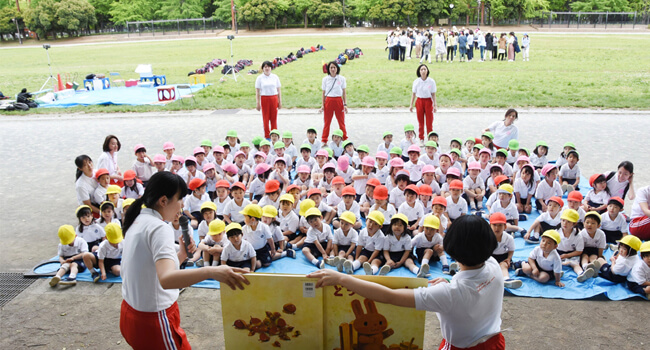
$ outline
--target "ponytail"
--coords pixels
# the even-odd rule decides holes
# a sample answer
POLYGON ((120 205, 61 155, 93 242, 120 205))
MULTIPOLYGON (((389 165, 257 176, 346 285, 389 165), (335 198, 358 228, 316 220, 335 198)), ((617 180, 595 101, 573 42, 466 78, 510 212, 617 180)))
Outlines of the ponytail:
POLYGON ((164 196, 170 199, 176 195, 180 198, 184 197, 187 192, 187 185, 183 179, 179 175, 164 171, 156 173, 151 177, 143 194, 140 198, 136 199, 132 205, 128 209, 124 217, 123 230, 125 237, 128 230, 140 213, 143 205, 149 208, 153 209, 160 198, 164 196))
POLYGON ((85 165, 87 161, 92 162, 92 159, 88 156, 84 154, 84 155, 77 156, 75 159, 75 165, 77 166, 76 173, 75 177, 76 175, 75 181, 79 179, 79 177, 84 173, 79 169, 81 168, 85 165))

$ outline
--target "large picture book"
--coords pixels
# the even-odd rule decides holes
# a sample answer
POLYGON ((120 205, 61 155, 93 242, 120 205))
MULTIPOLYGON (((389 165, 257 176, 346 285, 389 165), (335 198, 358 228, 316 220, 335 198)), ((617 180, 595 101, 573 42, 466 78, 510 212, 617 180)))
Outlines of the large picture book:
MULTIPOLYGON (((354 350, 386 349, 391 350, 422 350, 424 334, 425 312, 373 302, 339 286, 315 288, 316 280, 300 275, 251 273, 246 275, 251 283, 242 290, 221 289, 221 299, 226 349, 301 349, 354 350)), ((427 281, 423 279, 400 277, 370 276, 353 276, 394 288, 414 288, 426 286, 427 281)))

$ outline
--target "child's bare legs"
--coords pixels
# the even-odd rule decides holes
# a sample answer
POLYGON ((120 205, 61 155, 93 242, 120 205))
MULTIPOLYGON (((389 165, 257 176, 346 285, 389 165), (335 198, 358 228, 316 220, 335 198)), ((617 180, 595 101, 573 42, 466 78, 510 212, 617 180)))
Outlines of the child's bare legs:
POLYGON ((323 263, 322 263, 317 259, 314 256, 309 248, 306 247, 302 249, 302 252, 306 259, 310 262, 316 266, 320 268, 323 263))
POLYGON ((509 273, 509 266, 507 262, 508 261, 501 261, 503 262, 499 263, 504 279, 508 279, 510 278, 509 273))
POLYGON ((290 243, 294 246, 299 249, 303 246, 306 236, 298 236, 293 240, 288 243, 290 243))
MULTIPOLYGON (((192 257, 189 261, 193 263, 202 258, 202 250, 197 248, 192 257)), ((202 238, 201 239, 202 241, 202 238)))
POLYGON ((335 213, 333 210, 325 214, 324 219, 323 221, 327 224, 331 224, 334 217, 335 213))
POLYGON ((419 270, 420 270, 418 266, 415 265, 414 261, 410 258, 409 258, 405 261, 404 266, 406 267, 412 272, 416 275, 418 275, 419 270))
POLYGON ((198 224, 199 224, 197 220, 193 218, 192 218, 190 222, 190 224, 193 229, 197 229, 198 228, 198 224))
POLYGON ((533 269, 529 263, 527 262, 523 262, 522 265, 522 270, 524 274, 540 283, 545 283, 549 281, 551 276, 547 273, 538 269, 535 270, 536 274, 533 273, 533 269))
MULTIPOLYGON (((214 254, 211 254, 212 260, 212 266, 218 266, 218 265, 221 260, 221 254, 222 253, 218 252, 214 254)), ((206 260, 205 263, 208 263, 206 262, 210 260, 206 260)))
POLYGON ((356 223, 354 225, 354 229, 358 230, 361 229, 362 225, 361 221, 356 221, 356 223))
POLYGON ((121 266, 119 265, 115 265, 111 267, 111 273, 116 276, 119 277, 121 274, 121 266))
MULTIPOLYGON (((332 222, 332 226, 336 229, 340 228, 340 221, 338 219, 334 219, 332 222)), ((356 228, 356 225, 355 226, 356 228)))
POLYGON ((562 263, 563 266, 570 266, 574 271, 577 275, 579 275, 584 271, 582 267, 578 262, 571 260, 572 261, 567 261, 562 263))
POLYGON ((82 258, 85 265, 90 271, 91 273, 95 272, 95 266, 97 266, 97 261, 94 255, 95 254, 89 253, 91 252, 87 252, 82 255, 82 258))

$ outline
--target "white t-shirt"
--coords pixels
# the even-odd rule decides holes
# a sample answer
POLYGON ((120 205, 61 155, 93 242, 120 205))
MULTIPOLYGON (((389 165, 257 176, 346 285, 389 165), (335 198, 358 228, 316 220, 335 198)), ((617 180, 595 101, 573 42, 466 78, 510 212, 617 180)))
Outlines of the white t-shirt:
POLYGON ((216 214, 219 215, 223 215, 224 213, 224 211, 228 203, 233 200, 229 197, 225 197, 227 198, 223 201, 225 202, 220 202, 220 201, 219 197, 216 197, 213 202, 217 205, 217 209, 216 214))
POLYGON ((502 235, 501 240, 497 242, 497 248, 493 251, 492 255, 499 255, 515 251, 515 242, 513 237, 509 234, 503 231, 502 235))
POLYGON ((88 246, 86 241, 82 237, 77 236, 74 240, 72 246, 68 245, 63 245, 59 243, 58 248, 58 256, 67 258, 79 254, 83 252, 88 252, 88 246))
POLYGON ((559 174, 563 179, 576 179, 576 178, 580 177, 580 169, 577 163, 571 168, 568 163, 566 163, 560 167, 559 174))
POLYGON ((280 80, 276 74, 271 73, 267 76, 266 74, 262 74, 257 77, 255 84, 255 88, 260 90, 260 96, 267 96, 278 95, 278 90, 281 86, 280 80))
POLYGON ((447 211, 449 218, 453 220, 459 217, 463 214, 468 214, 468 206, 466 200, 460 196, 457 203, 454 203, 451 195, 446 197, 447 203, 447 211))
POLYGON ((291 211, 284 217, 281 211, 278 215, 278 218, 280 222, 280 230, 283 232, 289 231, 292 232, 297 232, 299 227, 299 217, 295 212, 291 211))
POLYGON ((322 242, 325 241, 329 241, 333 239, 333 236, 330 225, 324 224, 322 226, 322 231, 319 231, 314 228, 310 226, 307 232, 306 237, 304 243, 312 243, 316 241, 322 242))
POLYGON ((339 176, 343 177, 345 183, 348 184, 352 183, 352 176, 353 176, 355 172, 354 167, 350 166, 344 171, 340 170, 337 166, 336 170, 336 174, 339 176))
POLYGON ((358 232, 354 228, 350 228, 350 229, 346 235, 341 228, 339 228, 334 230, 333 236, 332 243, 340 246, 345 245, 358 244, 358 232))
POLYGON ((195 212, 200 212, 202 204, 208 201, 210 201, 209 197, 207 193, 205 193, 199 198, 195 196, 195 195, 191 193, 185 197, 183 210, 189 211, 190 213, 195 212))
POLYGON ((413 238, 411 243, 414 248, 433 248, 436 244, 443 245, 443 240, 442 236, 438 233, 433 234, 431 241, 430 239, 429 241, 424 232, 420 232, 413 238))
POLYGON ((609 213, 606 212, 601 216, 602 220, 600 229, 604 230, 613 231, 619 231, 623 233, 623 234, 627 234, 628 230, 628 224, 623 214, 619 212, 617 216, 614 220, 611 220, 609 213))
POLYGON ((399 208, 401 204, 405 203, 406 200, 405 195, 403 190, 399 189, 399 187, 395 187, 390 191, 389 198, 389 203, 396 207, 397 208, 399 208))
POLYGON ((650 282, 650 268, 642 259, 638 259, 638 260, 633 267, 627 279, 629 281, 634 282, 640 285, 647 282, 650 282))
MULTIPOLYGON (((568 238, 560 229, 560 234, 561 240, 556 249, 559 250, 570 253, 571 252, 578 251, 582 252, 584 249, 584 240, 582 236, 578 233, 577 229, 574 228, 568 238)), ((579 256, 574 258, 580 258, 579 256)))
POLYGON ((259 206, 263 208, 265 206, 270 205, 276 208, 277 210, 279 207, 279 197, 277 197, 275 201, 272 201, 268 195, 264 195, 260 200, 258 204, 259 206))
POLYGON ((107 188, 100 185, 98 185, 95 189, 91 202, 98 204, 101 204, 102 202, 107 200, 106 194, 107 190, 107 188))
POLYGON ((383 246, 383 250, 391 252, 399 252, 408 251, 412 250, 412 241, 411 237, 407 234, 403 233, 399 239, 394 235, 390 234, 385 235, 384 243, 383 246))
POLYGON ((536 190, 535 194, 535 198, 539 200, 544 202, 553 196, 562 197, 562 189, 560 185, 557 181, 553 181, 553 187, 549 186, 548 182, 545 180, 539 183, 536 190))
MULTIPOLYGON (((89 177, 82 173, 80 177, 77 180, 75 184, 76 193, 77 195, 78 205, 83 205, 83 202, 87 200, 93 201, 93 196, 96 189, 98 185, 97 181, 93 178, 89 177)), ((101 202, 97 203, 95 204, 101 204, 101 202)))
POLYGON ((504 121, 496 121, 489 125, 488 129, 493 132, 494 136, 493 143, 497 146, 503 148, 507 148, 510 140, 515 139, 519 140, 518 132, 518 128, 513 124, 505 127, 504 121))
POLYGON ((384 242, 385 237, 382 231, 378 230, 372 237, 367 233, 367 228, 363 228, 359 233, 358 242, 358 246, 362 246, 365 249, 369 251, 382 250, 384 242))
POLYGON ((121 193, 121 197, 127 198, 131 198, 136 199, 143 195, 144 191, 144 188, 140 183, 136 182, 135 185, 137 192, 132 189, 132 188, 125 186, 122 189, 121 193))
POLYGON ((246 205, 250 204, 250 201, 247 199, 243 199, 241 206, 237 204, 235 200, 230 200, 223 211, 223 215, 229 215, 231 221, 240 223, 244 221, 244 215, 240 213, 246 205))
POLYGON ((108 240, 104 240, 99 246, 97 253, 98 260, 109 259, 120 259, 122 256, 123 246, 123 242, 118 243, 118 247, 116 249, 108 240))
POLYGON ((206 221, 208 220, 204 220, 199 223, 197 232, 199 237, 206 237, 209 230, 209 223, 206 221))
POLYGON ((518 220, 519 216, 519 213, 515 204, 509 201, 507 207, 503 207, 500 200, 496 200, 494 204, 491 206, 490 211, 491 214, 497 213, 497 212, 505 214, 507 220, 518 220))
MULTIPOLYGON (((619 182, 618 177, 615 171, 613 175, 607 182, 607 187, 612 197, 617 196, 625 199, 623 195, 627 186, 629 185, 629 181, 619 182)), ((607 178, 613 172, 609 172, 603 175, 607 178)), ((638 198, 639 196, 635 197, 638 198)))
POLYGON ((634 203, 632 207, 631 214, 631 218, 633 219, 638 217, 642 217, 646 216, 641 208, 640 203, 650 203, 650 185, 645 187, 641 188, 637 191, 634 203))
POLYGON ((247 240, 242 240, 239 251, 230 243, 226 244, 221 254, 221 261, 228 261, 239 262, 249 260, 256 256, 256 252, 251 244, 247 240))
POLYGON ((414 290, 415 305, 416 309, 436 312, 439 319, 442 336, 446 341, 457 347, 466 348, 486 335, 495 334, 500 331, 504 283, 501 268, 494 258, 489 258, 481 268, 474 270, 461 271, 454 275, 450 283, 440 283, 436 285, 427 287, 421 287, 414 290))
POLYGON ((474 189, 481 189, 485 190, 485 185, 481 178, 477 176, 475 181, 470 177, 472 176, 467 176, 463 179, 464 189, 476 190, 474 189))
MULTIPOLYGON (((346 80, 343 76, 339 75, 333 77, 329 74, 322 78, 322 89, 325 93, 325 97, 341 97, 343 93, 343 89, 346 89, 346 80)), ((315 153, 315 152, 312 148, 312 152, 315 153)))
POLYGON ((526 199, 530 196, 534 196, 536 189, 536 185, 533 180, 531 180, 532 184, 530 187, 519 177, 520 178, 516 178, 514 185, 514 192, 519 194, 520 198, 525 199, 526 199))
POLYGON ((222 234, 220 235, 213 235, 215 236, 210 235, 206 235, 201 241, 201 243, 205 244, 211 247, 215 246, 216 245, 223 247, 227 244, 229 244, 229 242, 226 237, 226 234, 222 234), (219 240, 215 240, 216 236, 221 238, 219 240))
POLYGON ((355 216, 357 221, 361 221, 360 212, 360 205, 355 201, 354 201, 349 209, 346 209, 346 206, 344 201, 340 201, 338 205, 337 206, 337 215, 340 217, 345 211, 349 211, 353 213, 355 216))
POLYGON ((608 191, 603 190, 598 193, 596 193, 592 188, 587 194, 584 199, 584 202, 587 203, 590 201, 594 203, 597 203, 602 205, 608 203, 610 196, 607 192, 608 191))
POLYGON ((75 229, 75 233, 81 238, 88 242, 93 242, 102 238, 105 237, 105 231, 98 223, 94 223, 88 226, 83 226, 80 233, 79 226, 75 229))
POLYGON ((552 226, 556 226, 560 225, 561 221, 561 212, 558 212, 555 217, 551 217, 551 215, 548 211, 541 214, 540 215, 535 221, 544 222, 552 226))
POLYGON ((601 229, 597 229, 593 239, 589 234, 585 228, 580 231, 580 235, 582 238, 584 243, 584 247, 589 247, 601 249, 606 249, 606 235, 601 229))
POLYGON ((337 207, 342 201, 342 197, 341 197, 336 194, 337 193, 333 191, 327 196, 326 200, 327 204, 328 205, 333 208, 337 207))
POLYGON ((417 163, 412 163, 409 159, 409 161, 405 163, 404 168, 405 170, 409 171, 410 177, 410 181, 415 182, 419 181, 421 179, 422 175, 422 169, 425 165, 426 164, 422 161, 418 159, 417 163))
POLYGON ((283 240, 284 238, 284 236, 278 225, 274 224, 268 226, 271 233, 273 241, 275 242, 279 242, 283 240))
POLYGON ((535 167, 540 167, 540 168, 547 164, 548 162, 546 155, 544 155, 540 157, 535 154, 536 153, 531 153, 530 157, 529 158, 531 164, 535 167))
POLYGON ((546 257, 543 256, 543 252, 539 246, 536 246, 530 254, 529 257, 530 258, 537 261, 537 263, 541 269, 548 271, 553 271, 553 273, 562 273, 562 264, 560 256, 556 249, 550 252, 548 256, 546 257))
POLYGON ((611 272, 617 275, 622 276, 628 276, 634 266, 639 259, 638 255, 634 255, 629 257, 624 257, 620 255, 616 258, 616 262, 611 268, 611 272))
POLYGON ((268 243, 268 239, 272 239, 272 234, 269 226, 259 221, 255 230, 253 230, 250 226, 246 225, 242 228, 243 236, 244 240, 250 242, 254 249, 257 250, 261 249, 268 243))
POLYGON ((161 215, 152 209, 144 208, 126 233, 123 243, 123 254, 121 270, 122 284, 122 294, 125 301, 136 310, 143 312, 155 312, 167 309, 177 300, 180 290, 176 288, 168 289, 163 289, 158 278, 155 265, 158 260, 169 259, 173 261, 174 268, 178 269, 179 264, 174 242, 174 233, 171 227, 164 222, 161 215))
POLYGON ((155 167, 152 165, 148 158, 144 158, 144 162, 141 162, 136 159, 132 167, 132 170, 135 171, 137 178, 143 181, 148 181, 151 177, 156 171, 155 167))
POLYGON ((384 220, 384 225, 390 225, 390 219, 398 212, 392 204, 388 203, 385 210, 380 206, 379 205, 375 205, 368 211, 370 212, 375 211, 375 210, 380 212, 384 215, 385 221, 384 220))
POLYGON ((112 157, 109 152, 103 152, 98 159, 97 168, 98 169, 104 168, 108 170, 110 176, 111 175, 115 175, 117 172, 117 158, 118 160, 117 153, 119 152, 115 152, 112 157))
POLYGON ((399 206, 398 213, 405 214, 410 222, 414 220, 418 220, 424 217, 424 210, 423 206, 421 202, 416 200, 412 208, 406 201, 399 206))
POLYGON ((420 77, 416 78, 412 85, 412 92, 415 93, 417 98, 421 98, 430 99, 432 98, 432 94, 436 93, 437 89, 436 83, 432 78, 428 77, 424 80, 420 77))

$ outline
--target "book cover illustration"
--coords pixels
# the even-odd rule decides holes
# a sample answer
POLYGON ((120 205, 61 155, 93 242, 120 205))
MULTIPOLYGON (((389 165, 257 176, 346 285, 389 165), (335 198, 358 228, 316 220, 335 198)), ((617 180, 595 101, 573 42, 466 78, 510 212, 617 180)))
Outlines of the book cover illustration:
POLYGON ((304 275, 260 274, 253 273, 245 275, 251 283, 242 290, 233 291, 229 288, 221 288, 221 298, 225 343, 226 349, 313 349, 323 342, 323 322, 322 289, 315 289, 315 279, 307 279, 304 275))

